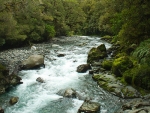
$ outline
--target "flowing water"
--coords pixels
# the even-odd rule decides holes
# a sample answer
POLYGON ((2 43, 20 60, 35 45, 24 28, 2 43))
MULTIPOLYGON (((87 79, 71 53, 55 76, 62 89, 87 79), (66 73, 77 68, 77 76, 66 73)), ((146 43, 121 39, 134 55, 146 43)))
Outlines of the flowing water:
POLYGON ((123 101, 123 100, 110 94, 99 87, 97 85, 92 79, 91 75, 87 73, 76 73, 77 66, 81 64, 85 64, 87 59, 87 54, 92 47, 95 47, 103 43, 104 43, 108 49, 111 45, 103 41, 98 37, 78 36, 74 37, 64 37, 58 41, 54 43, 60 46, 52 45, 54 46, 47 46, 49 53, 45 57, 45 67, 38 70, 28 70, 19 72, 19 74, 22 78, 23 84, 19 85, 0 97, 1 103, 0 101, 1 106, 5 109, 5 113, 76 113, 84 101, 77 99, 63 98, 63 96, 58 95, 58 92, 63 89, 70 88, 74 89, 81 95, 85 98, 88 98, 92 100, 101 104, 101 113, 113 113, 119 108, 123 101), (8 99, 13 96, 19 97, 19 102, 11 107, 8 103, 8 99), (40 83, 35 80, 39 77, 44 79, 45 83, 40 83), (60 53, 66 54, 64 57, 56 57, 60 53))

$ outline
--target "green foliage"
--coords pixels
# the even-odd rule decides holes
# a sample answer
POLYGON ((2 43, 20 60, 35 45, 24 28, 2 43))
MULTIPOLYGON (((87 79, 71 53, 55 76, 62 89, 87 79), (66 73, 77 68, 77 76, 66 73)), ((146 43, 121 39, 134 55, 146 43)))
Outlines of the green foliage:
POLYGON ((133 52, 132 56, 138 59, 139 63, 144 64, 146 64, 150 66, 149 61, 150 63, 150 39, 146 40, 140 44, 138 48, 135 48, 137 49, 133 52))
POLYGON ((150 67, 147 65, 138 65, 133 68, 125 72, 123 76, 125 81, 128 83, 138 87, 142 87, 141 88, 149 90, 150 88, 150 67))
POLYGON ((56 34, 54 27, 54 26, 49 25, 45 25, 45 35, 47 38, 51 38, 55 36, 56 34))

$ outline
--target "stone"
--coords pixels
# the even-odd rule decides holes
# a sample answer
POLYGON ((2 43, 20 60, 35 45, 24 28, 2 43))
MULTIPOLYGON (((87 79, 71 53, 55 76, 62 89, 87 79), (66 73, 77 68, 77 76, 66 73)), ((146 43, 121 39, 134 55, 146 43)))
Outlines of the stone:
POLYGON ((12 106, 13 105, 17 103, 19 99, 18 97, 12 97, 9 102, 12 106))
POLYGON ((104 61, 103 59, 102 66, 103 68, 107 70, 111 70, 112 64, 113 61, 109 59, 105 59, 104 61))
POLYGON ((8 80, 10 85, 16 85, 24 83, 22 81, 21 82, 22 78, 18 76, 13 74, 13 75, 8 76, 8 80))
POLYGON ((117 78, 111 75, 105 74, 95 74, 92 76, 95 81, 97 81, 98 85, 105 90, 106 90, 111 93, 119 97, 124 98, 137 98, 141 97, 140 93, 135 89, 133 87, 129 86, 128 86, 124 84, 119 81, 118 80, 117 78))
POLYGON ((107 53, 106 48, 104 44, 102 44, 96 48, 93 47, 89 52, 88 54, 87 63, 91 63, 90 64, 96 61, 100 61, 99 60, 104 58, 107 57, 107 53))
POLYGON ((35 69, 40 67, 41 66, 45 66, 44 63, 44 56, 42 55, 31 55, 28 59, 24 60, 20 66, 21 69, 26 69, 24 70, 29 69, 35 69))
POLYGON ((70 88, 69 88, 67 89, 66 89, 64 93, 64 97, 72 98, 76 98, 76 91, 74 89, 70 88))
POLYGON ((39 76, 36 80, 37 82, 44 83, 44 80, 40 77, 39 76))
POLYGON ((79 65, 77 68, 77 72, 82 73, 86 72, 88 69, 92 69, 91 68, 90 64, 81 64, 83 65, 79 65))
POLYGON ((130 57, 125 56, 121 56, 121 57, 115 59, 112 64, 112 73, 116 75, 118 77, 122 77, 123 73, 127 70, 133 67, 133 63, 132 62, 129 58, 130 57))
POLYGON ((138 98, 140 99, 137 98, 135 99, 134 99, 128 102, 124 103, 120 109, 115 112, 116 113, 149 113, 150 111, 150 104, 149 100, 142 99, 138 98))
POLYGON ((96 102, 86 101, 84 101, 84 102, 81 106, 78 111, 78 113, 100 113, 100 104, 96 102))
POLYGON ((56 56, 60 57, 64 57, 65 55, 66 54, 61 54, 61 53, 56 56))

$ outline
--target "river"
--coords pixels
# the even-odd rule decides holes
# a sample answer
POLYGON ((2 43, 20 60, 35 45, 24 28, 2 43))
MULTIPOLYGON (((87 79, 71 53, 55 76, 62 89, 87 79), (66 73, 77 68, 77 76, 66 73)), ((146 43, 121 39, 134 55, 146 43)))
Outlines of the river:
POLYGON ((76 113, 84 101, 77 99, 63 98, 63 96, 57 95, 59 91, 66 88, 72 88, 76 90, 80 94, 85 97, 97 102, 101 103, 101 113, 114 113, 122 104, 123 100, 103 90, 102 88, 98 87, 97 83, 92 79, 92 75, 89 75, 88 72, 84 73, 76 73, 77 66, 81 64, 85 64, 87 59, 87 55, 90 49, 104 43, 108 49, 112 45, 102 40, 98 37, 80 36, 75 37, 63 37, 59 40, 54 43, 60 46, 50 44, 46 44, 48 50, 50 51, 46 54, 45 59, 45 67, 38 70, 30 70, 20 71, 18 75, 22 77, 23 84, 19 85, 0 97, 0 105, 5 109, 5 113, 76 113), (19 97, 19 102, 11 107, 8 103, 8 98, 13 97, 11 96, 15 96, 19 97), (40 83, 35 80, 39 77, 44 79, 45 83, 40 83), (63 57, 56 57, 60 53, 66 55, 63 57))

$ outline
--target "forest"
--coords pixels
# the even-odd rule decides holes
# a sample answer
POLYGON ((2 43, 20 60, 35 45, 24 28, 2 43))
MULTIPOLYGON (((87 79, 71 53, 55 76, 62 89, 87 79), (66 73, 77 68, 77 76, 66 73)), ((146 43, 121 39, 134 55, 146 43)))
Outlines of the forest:
POLYGON ((4 0, 0 0, 0 48, 7 47, 7 48, 18 47, 24 45, 28 45, 33 43, 37 43, 49 40, 53 37, 58 36, 84 35, 100 35, 98 36, 108 35, 112 37, 114 42, 119 41, 124 46, 125 41, 127 46, 134 43, 136 44, 140 44, 140 42, 145 40, 149 38, 150 32, 149 33, 150 27, 150 2, 147 0, 138 0, 134 1, 130 0, 122 0, 124 1, 116 0, 4 0))

